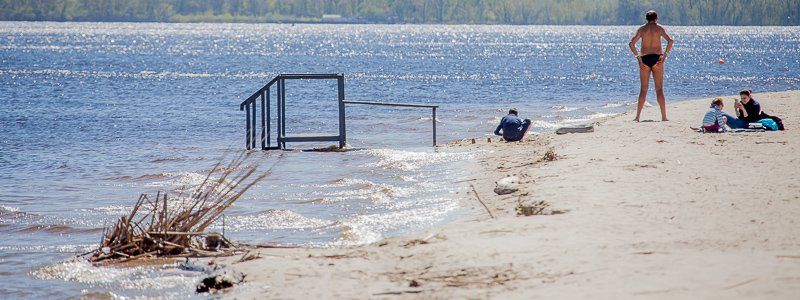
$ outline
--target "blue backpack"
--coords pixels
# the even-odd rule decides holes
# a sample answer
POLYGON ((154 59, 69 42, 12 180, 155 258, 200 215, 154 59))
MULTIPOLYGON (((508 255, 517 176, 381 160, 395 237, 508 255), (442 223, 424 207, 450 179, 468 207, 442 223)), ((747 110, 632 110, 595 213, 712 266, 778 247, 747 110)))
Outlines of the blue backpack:
POLYGON ((778 129, 777 123, 774 120, 770 119, 761 119, 759 122, 766 128, 773 131, 777 131, 778 129))

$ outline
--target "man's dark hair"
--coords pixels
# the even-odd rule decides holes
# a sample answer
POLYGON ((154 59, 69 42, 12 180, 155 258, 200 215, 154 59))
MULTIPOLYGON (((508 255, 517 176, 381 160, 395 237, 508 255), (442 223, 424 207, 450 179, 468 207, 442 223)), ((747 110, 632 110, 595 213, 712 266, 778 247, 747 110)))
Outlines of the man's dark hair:
POLYGON ((752 92, 751 90, 743 90, 738 94, 743 95, 751 96, 752 92))
POLYGON ((658 16, 656 12, 657 11, 651 10, 646 13, 646 19, 648 22, 652 22, 657 20, 658 18, 658 16))
POLYGON ((511 114, 518 116, 518 112, 516 108, 511 108, 508 113, 511 114))

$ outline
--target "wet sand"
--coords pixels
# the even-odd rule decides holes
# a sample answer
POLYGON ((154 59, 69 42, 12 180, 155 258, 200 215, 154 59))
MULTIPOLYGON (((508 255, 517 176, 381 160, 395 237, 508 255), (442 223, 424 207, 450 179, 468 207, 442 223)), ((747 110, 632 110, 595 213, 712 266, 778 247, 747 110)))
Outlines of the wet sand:
MULTIPOLYGON (((560 135, 542 134, 522 143, 465 141, 446 146, 483 151, 469 180, 461 182, 464 205, 473 207, 474 216, 421 234, 392 238, 370 245, 332 249, 259 249, 261 258, 236 264, 237 256, 219 261, 247 275, 246 282, 223 295, 232 298, 500 298, 666 298, 751 298, 794 299, 800 292, 800 116, 800 91, 754 94, 768 113, 782 117, 788 130, 783 132, 702 134, 691 131, 688 126, 698 126, 710 100, 704 99, 668 104, 671 121, 634 123, 632 112, 599 121, 593 133, 560 135), (520 191, 498 197, 493 191, 496 180, 512 175, 520 177, 520 191), (546 202, 552 215, 517 216, 515 208, 520 203, 546 202), (560 159, 540 161, 546 150, 552 148, 560 159), (473 192, 473 188, 494 217, 490 217, 473 192)), ((646 108, 643 119, 657 119, 658 107, 646 108)))

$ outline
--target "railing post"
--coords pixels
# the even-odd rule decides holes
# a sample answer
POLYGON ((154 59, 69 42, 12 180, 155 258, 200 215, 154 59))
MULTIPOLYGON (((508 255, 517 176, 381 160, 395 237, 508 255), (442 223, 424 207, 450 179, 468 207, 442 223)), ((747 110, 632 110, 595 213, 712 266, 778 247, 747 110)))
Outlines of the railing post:
POLYGON ((265 91, 262 91, 261 96, 261 148, 263 150, 267 149, 266 148, 266 128, 265 130, 266 122, 266 110, 265 91))
MULTIPOLYGON (((284 137, 286 136, 286 117, 285 119, 286 114, 285 97, 286 93, 285 86, 285 79, 281 78, 279 82, 279 84, 281 87, 281 98, 280 102, 281 108, 281 117, 282 121, 281 132, 281 136, 284 137)), ((286 149, 286 145, 285 140, 284 142, 282 138, 281 148, 286 149)))
POLYGON ((268 149, 270 147, 271 139, 270 132, 271 128, 271 118, 270 109, 271 105, 270 100, 270 91, 269 87, 265 90, 266 96, 266 113, 267 117, 266 132, 266 141, 268 149))
POLYGON ((437 127, 436 120, 436 107, 432 107, 432 119, 433 139, 433 146, 436 147, 437 143, 437 134, 436 125, 437 127))
POLYGON ((281 80, 280 77, 277 82, 276 91, 276 101, 277 113, 276 115, 277 119, 276 134, 277 138, 276 139, 277 145, 280 149, 282 140, 281 132, 281 128, 283 125, 283 120, 281 116, 282 111, 281 104, 281 95, 282 91, 281 80))
POLYGON ((337 79, 338 90, 339 106, 339 147, 343 149, 346 145, 346 132, 345 115, 346 111, 345 110, 345 106, 344 75, 340 75, 337 79))
POLYGON ((251 140, 250 142, 251 136, 251 128, 250 124, 251 124, 250 118, 251 118, 250 114, 250 110, 249 103, 245 105, 246 115, 246 149, 249 150, 251 149, 251 140))
POLYGON ((257 124, 257 104, 255 100, 257 98, 253 98, 253 100, 251 104, 252 112, 252 117, 251 144, 251 149, 253 149, 256 147, 256 143, 257 139, 256 140, 257 124))

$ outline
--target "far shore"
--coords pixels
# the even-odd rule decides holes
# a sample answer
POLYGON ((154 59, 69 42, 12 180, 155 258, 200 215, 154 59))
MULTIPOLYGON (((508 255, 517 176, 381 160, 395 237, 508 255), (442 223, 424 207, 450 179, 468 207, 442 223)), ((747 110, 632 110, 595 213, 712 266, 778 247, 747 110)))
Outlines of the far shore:
MULTIPOLYGON (((788 131, 776 132, 701 134, 688 128, 698 126, 711 99, 688 100, 668 103, 669 122, 633 122, 631 112, 597 121, 594 132, 559 135, 551 133, 530 136, 528 140, 517 144, 485 139, 459 141, 443 147, 482 152, 475 162, 473 175, 462 182, 464 188, 457 194, 474 213, 468 218, 418 234, 389 238, 369 245, 335 248, 252 249, 260 258, 238 263, 239 257, 220 258, 218 262, 247 275, 244 283, 220 295, 227 298, 247 299, 266 298, 392 298, 449 299, 453 298, 536 299, 628 299, 632 298, 685 299, 796 299, 800 291, 800 136, 800 91, 753 94, 767 112, 782 117, 788 131), (518 191, 504 195, 494 193, 497 180, 513 175, 519 179, 518 191), (540 215, 519 216, 517 206, 541 208, 540 215), (544 159, 548 149, 556 155, 557 160, 544 159)), ((658 120, 658 106, 645 108, 642 120, 658 120)))
MULTIPOLYGON (((630 27, 641 26, 641 23, 595 24, 548 24, 544 23, 538 24, 517 24, 495 23, 441 23, 429 22, 425 23, 421 22, 416 23, 398 22, 379 22, 367 20, 337 21, 330 21, 308 20, 301 19, 293 20, 289 19, 285 20, 265 20, 246 18, 228 18, 192 18, 173 20, 127 20, 123 19, 115 20, 28 20, 0 20, 0 22, 57 23, 144 23, 167 24, 264 24, 287 25, 303 24, 304 25, 387 25, 410 26, 523 26, 575 27, 573 26, 586 27, 630 27)), ((691 24, 664 24, 664 26, 671 27, 758 27, 798 27, 799 25, 730 24, 715 24, 711 25, 691 24)))

